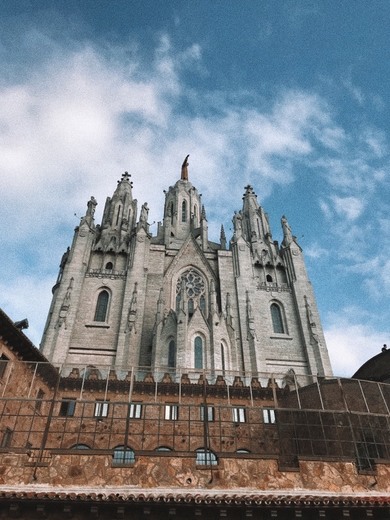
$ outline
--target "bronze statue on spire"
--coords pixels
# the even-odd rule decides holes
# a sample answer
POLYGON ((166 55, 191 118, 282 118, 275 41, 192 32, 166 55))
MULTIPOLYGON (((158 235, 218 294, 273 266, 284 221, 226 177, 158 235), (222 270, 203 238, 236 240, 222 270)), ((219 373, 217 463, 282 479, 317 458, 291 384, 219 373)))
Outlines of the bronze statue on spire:
POLYGON ((189 163, 188 161, 189 155, 187 155, 182 165, 181 172, 181 180, 185 180, 188 181, 188 167, 189 163))

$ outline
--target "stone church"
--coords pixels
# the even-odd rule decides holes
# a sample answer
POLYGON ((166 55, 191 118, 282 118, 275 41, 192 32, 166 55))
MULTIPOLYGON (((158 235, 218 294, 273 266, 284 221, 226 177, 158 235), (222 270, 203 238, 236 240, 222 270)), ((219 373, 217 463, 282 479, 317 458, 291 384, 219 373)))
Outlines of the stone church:
POLYGON ((390 507, 390 389, 387 352, 373 358, 351 379, 333 377, 313 291, 305 269, 303 254, 284 216, 281 221, 283 237, 280 245, 272 237, 268 219, 251 186, 245 188, 242 208, 233 215, 234 233, 228 246, 222 227, 219 244, 209 240, 206 212, 197 189, 189 181, 188 156, 183 164, 179 180, 166 191, 163 218, 154 237, 150 232, 146 202, 138 215, 129 175, 124 173, 112 197, 107 198, 100 226, 94 223, 96 200, 92 197, 61 263, 40 351, 23 332, 28 320, 14 322, 0 308, 0 520, 15 518, 34 520, 134 519, 163 520, 181 519, 238 520, 388 519, 390 507))
POLYGON ((286 218, 282 217, 283 240, 280 245, 273 239, 267 215, 259 204, 252 186, 246 186, 241 209, 233 215, 234 233, 229 245, 222 226, 219 244, 209 240, 206 211, 199 193, 189 180, 188 155, 182 165, 180 179, 165 192, 163 221, 159 222, 156 237, 149 232, 147 203, 143 204, 137 220, 137 201, 133 197, 130 174, 123 174, 112 197, 107 197, 101 225, 95 224, 94 215, 97 203, 93 196, 88 203, 86 214, 75 231, 72 245, 63 256, 41 347, 43 354, 55 365, 131 367, 166 367, 174 371, 176 367, 225 373, 231 371, 248 374, 261 372, 301 377, 310 374, 325 376, 332 372, 313 290, 307 274, 302 250, 292 232, 286 218))

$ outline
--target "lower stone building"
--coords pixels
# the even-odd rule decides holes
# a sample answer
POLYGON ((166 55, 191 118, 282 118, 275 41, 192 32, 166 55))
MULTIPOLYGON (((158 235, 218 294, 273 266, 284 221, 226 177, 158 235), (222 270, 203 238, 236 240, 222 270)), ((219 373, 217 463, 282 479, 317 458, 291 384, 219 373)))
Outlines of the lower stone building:
POLYGON ((390 385, 384 382, 307 375, 304 385, 294 374, 245 373, 216 369, 141 369, 135 366, 126 367, 63 365, 59 368, 52 365, 4 313, 0 311, 0 518, 59 519, 175 519, 190 518, 231 519, 337 519, 390 518, 390 385))

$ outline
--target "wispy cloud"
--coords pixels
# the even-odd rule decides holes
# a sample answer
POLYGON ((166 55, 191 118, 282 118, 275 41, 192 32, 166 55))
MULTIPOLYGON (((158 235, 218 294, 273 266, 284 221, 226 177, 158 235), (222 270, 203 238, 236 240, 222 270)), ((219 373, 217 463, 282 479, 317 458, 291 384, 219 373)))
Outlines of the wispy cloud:
POLYGON ((388 342, 390 330, 379 333, 371 326, 367 322, 370 318, 370 314, 357 307, 350 306, 339 310, 339 312, 330 314, 327 317, 328 324, 325 328, 325 334, 333 368, 334 374, 349 377, 353 375, 363 363, 381 351, 382 345, 388 342))
MULTIPOLYGON (((106 196, 112 193, 116 180, 125 169, 129 169, 135 182, 134 195, 149 202, 151 222, 161 219, 162 191, 176 180, 183 157, 190 153, 191 175, 196 175, 196 185, 202 191, 209 216, 211 237, 218 236, 221 220, 228 223, 241 198, 243 186, 248 182, 261 187, 262 198, 266 197, 278 186, 292 185, 303 168, 310 168, 318 176, 318 191, 314 195, 319 202, 326 218, 333 222, 328 231, 338 243, 341 258, 361 231, 359 221, 370 209, 370 196, 386 182, 384 163, 388 148, 386 137, 372 126, 349 131, 338 121, 330 103, 316 93, 295 88, 275 91, 266 99, 250 91, 232 90, 228 93, 206 89, 200 93, 188 82, 188 73, 201 76, 208 73, 201 46, 195 42, 178 50, 166 34, 161 36, 151 56, 146 59, 140 44, 106 45, 68 38, 62 43, 37 28, 30 28, 21 44, 27 48, 28 39, 33 50, 39 45, 47 51, 33 57, 30 75, 18 62, 13 66, 3 54, 3 66, 9 73, 3 75, 0 88, 0 187, 4 200, 0 212, 4 229, 13 229, 3 237, 6 247, 0 253, 0 262, 3 267, 12 258, 13 284, 9 284, 9 271, 2 275, 15 298, 0 298, 10 315, 25 309, 25 313, 41 323, 46 312, 49 278, 54 282, 58 261, 71 238, 70 232, 85 209, 86 202, 92 194, 99 200, 98 219, 106 196), (43 304, 38 317, 36 299, 28 296, 39 293, 43 304)), ((324 244, 318 241, 306 252, 312 259, 324 254, 324 244)), ((389 235, 382 210, 373 217, 381 220, 383 232, 389 235)), ((388 269, 383 262, 380 276, 383 283, 388 283, 388 269)), ((339 330, 336 326, 329 331, 335 337, 339 330)), ((33 334, 35 342, 39 340, 35 325, 33 334)), ((369 272, 365 278, 369 287, 371 279, 369 272)))

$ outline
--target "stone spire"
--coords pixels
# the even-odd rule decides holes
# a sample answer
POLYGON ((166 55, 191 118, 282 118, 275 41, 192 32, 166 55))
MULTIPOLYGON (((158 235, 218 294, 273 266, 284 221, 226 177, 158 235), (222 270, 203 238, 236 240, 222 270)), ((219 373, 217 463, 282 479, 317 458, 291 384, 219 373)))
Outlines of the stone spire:
POLYGON ((226 236, 225 232, 224 227, 225 226, 221 225, 220 238, 221 249, 224 250, 226 250, 226 236))
MULTIPOLYGON (((194 230, 200 228, 201 240, 202 248, 208 249, 207 228, 207 219, 201 203, 201 195, 188 179, 188 154, 182 164, 181 177, 174 186, 170 186, 168 191, 165 191, 165 198, 164 217, 163 224, 161 228, 161 236, 166 246, 173 249, 179 249, 190 234, 194 234, 194 230)), ((196 231, 196 237, 200 233, 196 231)))
POLYGON ((96 242, 95 250, 111 251, 116 252, 127 252, 129 235, 136 224, 137 210, 137 201, 132 198, 132 182, 129 180, 131 175, 125 172, 122 176, 112 197, 107 197, 101 225, 96 242))

